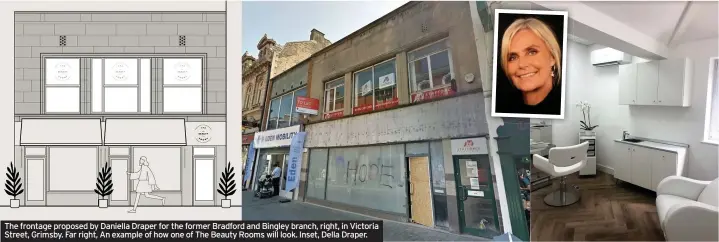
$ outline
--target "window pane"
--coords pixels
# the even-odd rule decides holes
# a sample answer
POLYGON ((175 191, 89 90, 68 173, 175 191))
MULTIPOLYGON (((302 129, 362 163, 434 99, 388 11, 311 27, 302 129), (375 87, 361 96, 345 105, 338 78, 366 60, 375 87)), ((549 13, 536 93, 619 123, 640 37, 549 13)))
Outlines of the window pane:
POLYGON ((138 108, 137 102, 138 98, 137 87, 106 87, 105 90, 105 95, 104 112, 121 112, 125 113, 132 112, 137 112, 138 108))
POLYGON ((277 121, 279 113, 280 105, 280 100, 281 99, 277 98, 273 100, 272 99, 269 112, 268 117, 269 115, 268 121, 267 130, 277 129, 277 121))
POLYGON ((289 123, 291 118, 292 111, 293 97, 293 96, 290 92, 290 94, 283 96, 281 99, 279 114, 279 121, 277 127, 278 128, 280 128, 289 127, 289 123))
POLYGON ((395 61, 394 60, 375 66, 374 70, 375 74, 374 73, 375 95, 376 105, 381 105, 393 100, 396 96, 395 65, 395 61))
POLYGON ((45 95, 45 104, 46 112, 51 113, 75 113, 79 112, 80 106, 80 96, 79 87, 47 87, 45 95))
POLYGON ((105 67, 104 84, 107 85, 134 85, 138 84, 138 68, 137 59, 105 59, 105 67))
POLYGON ((102 65, 103 59, 92 59, 91 75, 92 75, 91 85, 92 91, 92 108, 93 112, 102 112, 102 98, 103 100, 102 92, 103 86, 102 65))
POLYGON ((335 94, 336 96, 334 100, 334 111, 341 110, 344 108, 344 95, 345 97, 344 88, 344 84, 341 85, 336 87, 335 90, 335 94))
POLYGON ((141 82, 140 86, 141 96, 141 112, 150 112, 151 92, 150 86, 151 78, 151 68, 150 59, 141 59, 141 68, 140 72, 141 78, 140 82, 141 82))
POLYGON ((355 103, 354 107, 360 107, 374 104, 373 103, 372 100, 372 68, 359 72, 355 74, 355 103))
POLYGON ((79 85, 80 67, 80 63, 79 59, 61 59, 47 58, 45 64, 45 83, 49 85, 79 85))
POLYGON ((437 42, 429 45, 420 49, 418 49, 409 53, 408 54, 408 59, 409 61, 413 61, 427 56, 442 50, 448 49, 448 44, 447 39, 443 39, 443 40, 437 42))
POLYGON ((291 112, 292 110, 292 117, 290 125, 291 126, 299 124, 299 113, 296 112, 296 105, 297 97, 301 97, 299 96, 305 97, 306 95, 306 88, 302 88, 302 89, 296 91, 293 100, 292 107, 291 112))
POLYGON ((97 172, 97 148, 58 148, 52 147, 49 153, 49 174, 50 178, 49 185, 51 191, 92 191, 95 187, 95 183, 97 172))
POLYGON ((448 51, 444 51, 430 56, 431 69, 433 86, 436 87, 446 84, 450 83, 451 78, 448 51))
POLYGON ((426 58, 420 59, 410 63, 410 80, 412 87, 413 92, 429 89, 431 88, 430 80, 429 79, 428 62, 426 58))
POLYGON ((197 113, 202 112, 202 87, 165 87, 163 92, 163 112, 188 113, 197 113))
POLYGON ((163 59, 163 85, 202 85, 202 58, 182 58, 180 59, 163 59))
MULTIPOLYGON (((179 191, 182 189, 181 176, 181 168, 182 152, 182 148, 160 148, 155 147, 151 148, 133 148, 133 157, 132 172, 138 172, 140 167, 139 163, 140 157, 145 156, 154 175, 157 185, 164 191, 179 191)), ((135 189, 137 180, 133 180, 133 190, 135 189)))

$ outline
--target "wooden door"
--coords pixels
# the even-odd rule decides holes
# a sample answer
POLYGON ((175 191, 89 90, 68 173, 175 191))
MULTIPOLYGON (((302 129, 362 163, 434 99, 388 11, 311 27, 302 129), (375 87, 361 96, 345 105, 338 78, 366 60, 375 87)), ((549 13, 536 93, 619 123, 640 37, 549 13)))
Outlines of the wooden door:
POLYGON ((410 191, 411 217, 412 221, 429 227, 433 227, 433 218, 432 199, 430 178, 429 165, 429 157, 414 157, 409 159, 410 177, 410 191))

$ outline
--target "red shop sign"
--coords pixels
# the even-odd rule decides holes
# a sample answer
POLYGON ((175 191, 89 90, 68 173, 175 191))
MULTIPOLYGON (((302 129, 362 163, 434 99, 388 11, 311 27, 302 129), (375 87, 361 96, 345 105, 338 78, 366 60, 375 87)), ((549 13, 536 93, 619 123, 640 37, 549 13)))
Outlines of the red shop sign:
POLYGON ((343 117, 343 110, 339 110, 337 111, 336 111, 328 113, 324 113, 323 118, 324 119, 333 119, 343 117))
POLYGON ((358 114, 371 112, 373 110, 373 106, 370 104, 368 105, 361 106, 355 107, 354 106, 353 110, 352 114, 358 114))
POLYGON ((242 144, 245 145, 249 145, 254 139, 254 132, 253 134, 243 135, 242 138, 242 144))
POLYGON ((318 114, 319 106, 319 100, 317 99, 306 97, 299 96, 297 97, 296 108, 296 112, 305 114, 316 115, 318 114))
POLYGON ((380 103, 376 104, 375 110, 379 110, 391 108, 397 106, 399 103, 399 99, 397 98, 393 98, 395 99, 390 100, 380 103))
POLYGON ((414 93, 411 96, 411 100, 414 104, 414 102, 418 102, 430 100, 448 96, 454 95, 456 91, 452 90, 452 89, 450 85, 422 92, 414 93))

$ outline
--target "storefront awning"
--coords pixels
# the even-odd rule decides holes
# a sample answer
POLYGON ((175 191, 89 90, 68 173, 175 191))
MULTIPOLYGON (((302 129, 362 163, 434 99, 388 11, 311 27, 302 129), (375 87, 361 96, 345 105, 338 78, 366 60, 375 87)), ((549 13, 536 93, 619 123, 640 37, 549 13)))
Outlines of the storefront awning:
POLYGON ((183 146, 187 144, 186 140, 185 123, 184 119, 107 119, 105 125, 105 145, 147 146, 168 145, 178 145, 183 146))
POLYGON ((24 146, 31 145, 45 145, 49 146, 72 145, 80 145, 97 146, 102 145, 102 131, 100 119, 22 119, 21 124, 20 145, 24 146))

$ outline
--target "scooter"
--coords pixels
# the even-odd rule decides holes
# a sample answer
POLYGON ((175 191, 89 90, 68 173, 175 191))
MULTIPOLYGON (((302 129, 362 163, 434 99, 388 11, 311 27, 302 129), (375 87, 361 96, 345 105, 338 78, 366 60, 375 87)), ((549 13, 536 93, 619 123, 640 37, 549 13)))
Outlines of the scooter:
POLYGON ((271 176, 270 174, 266 174, 259 179, 258 187, 255 193, 255 197, 259 197, 261 199, 272 197, 272 196, 274 192, 274 188, 272 182, 271 176))

